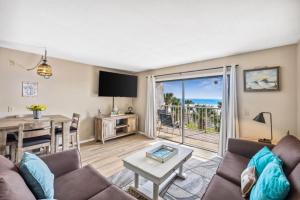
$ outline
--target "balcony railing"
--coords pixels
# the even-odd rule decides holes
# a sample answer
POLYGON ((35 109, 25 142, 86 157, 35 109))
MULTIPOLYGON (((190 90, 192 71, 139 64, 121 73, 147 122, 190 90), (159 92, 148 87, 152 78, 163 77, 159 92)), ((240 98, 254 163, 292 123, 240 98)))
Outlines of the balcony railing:
MULTIPOLYGON (((184 128, 192 131, 196 131, 202 133, 219 133, 220 129, 221 112, 221 108, 217 107, 200 105, 185 105, 184 110, 184 128)), ((182 109, 180 105, 176 106, 177 105, 162 105, 158 111, 158 118, 159 126, 168 126, 174 128, 180 128, 181 122, 181 109, 182 109), (165 120, 162 115, 168 116, 169 120, 165 120)))

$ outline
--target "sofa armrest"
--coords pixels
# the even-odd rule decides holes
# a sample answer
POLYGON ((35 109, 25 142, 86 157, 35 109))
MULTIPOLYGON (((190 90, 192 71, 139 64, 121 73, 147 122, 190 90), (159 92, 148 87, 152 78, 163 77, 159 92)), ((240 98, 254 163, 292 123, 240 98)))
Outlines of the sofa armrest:
POLYGON ((70 150, 53 154, 42 157, 41 158, 47 165, 52 173, 55 175, 55 178, 77 169, 81 168, 81 164, 80 157, 78 150, 73 149, 75 150, 70 150))
POLYGON ((253 156, 261 149, 265 146, 269 147, 271 150, 274 146, 275 145, 264 143, 258 142, 246 140, 229 138, 228 141, 228 151, 245 157, 250 158, 253 156))

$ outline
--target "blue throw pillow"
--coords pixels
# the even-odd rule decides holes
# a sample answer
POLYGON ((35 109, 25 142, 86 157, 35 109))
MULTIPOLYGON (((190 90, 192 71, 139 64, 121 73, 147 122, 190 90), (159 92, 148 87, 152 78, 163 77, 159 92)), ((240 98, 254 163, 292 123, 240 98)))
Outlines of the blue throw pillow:
POLYGON ((24 154, 19 166, 19 167, 21 174, 30 188, 32 192, 33 192, 37 199, 53 199, 54 195, 54 176, 51 172, 46 164, 37 156, 33 154, 25 152, 24 154))
POLYGON ((256 184, 251 191, 250 196, 250 200, 284 200, 288 194, 290 189, 290 184, 284 173, 282 169, 282 164, 275 160, 267 165, 260 176, 256 184))
POLYGON ((263 148, 254 155, 249 162, 247 168, 251 167, 255 167, 257 176, 258 178, 263 171, 266 166, 271 162, 275 160, 282 164, 282 162, 272 151, 271 152, 269 148, 265 146, 264 148, 263 148))

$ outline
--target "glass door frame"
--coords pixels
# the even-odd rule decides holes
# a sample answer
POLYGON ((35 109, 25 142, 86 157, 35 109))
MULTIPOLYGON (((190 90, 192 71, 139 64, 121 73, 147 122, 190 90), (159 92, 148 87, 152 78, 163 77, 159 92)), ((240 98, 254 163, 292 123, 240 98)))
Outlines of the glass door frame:
MULTIPOLYGON (((183 89, 184 83, 184 79, 176 79, 172 80, 168 80, 156 81, 155 84, 159 83, 168 82, 179 82, 181 86, 181 101, 180 112, 180 116, 179 131, 181 135, 181 141, 179 142, 173 140, 168 138, 160 137, 158 134, 158 137, 175 143, 182 144, 183 144, 184 136, 183 138, 184 130, 184 125, 183 121, 184 107, 186 105, 182 104, 184 103, 184 87, 183 89)), ((157 106, 156 109, 158 109, 157 106)))
POLYGON ((185 126, 184 128, 185 122, 185 117, 184 119, 185 113, 185 81, 196 79, 207 78, 219 77, 223 75, 220 73, 215 73, 217 74, 213 74, 196 77, 188 78, 177 79, 169 80, 156 81, 156 83, 167 82, 176 81, 180 81, 181 83, 182 94, 181 103, 181 113, 180 122, 181 130, 180 128, 181 136, 181 142, 173 141, 173 140, 161 137, 163 139, 180 144, 181 144, 185 145, 202 149, 216 153, 216 152, 213 151, 209 149, 199 146, 188 143, 185 142, 185 126))
POLYGON ((186 143, 184 142, 185 138, 184 140, 185 136, 184 138, 185 129, 184 131, 185 128, 184 126, 185 122, 184 121, 185 117, 184 119, 185 113, 185 88, 184 79, 179 80, 181 81, 182 87, 182 95, 181 110, 181 125, 180 123, 181 127, 181 144, 182 144, 186 143))

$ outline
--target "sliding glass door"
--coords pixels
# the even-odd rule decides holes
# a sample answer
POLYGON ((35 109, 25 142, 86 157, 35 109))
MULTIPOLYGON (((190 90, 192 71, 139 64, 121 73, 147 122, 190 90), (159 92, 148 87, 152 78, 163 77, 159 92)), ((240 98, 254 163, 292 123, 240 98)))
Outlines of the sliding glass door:
POLYGON ((222 91, 223 83, 222 76, 212 76, 208 77, 205 77, 172 81, 157 82, 156 87, 156 98, 158 120, 157 127, 159 137, 176 142, 198 147, 212 151, 217 152, 218 149, 221 113, 222 91))
POLYGON ((157 124, 157 128, 158 136, 162 138, 176 142, 181 143, 183 142, 182 131, 182 112, 183 90, 183 80, 175 80, 177 81, 172 81, 156 82, 156 95, 157 117, 158 121, 157 124))
POLYGON ((193 146, 197 146, 211 151, 217 152, 218 148, 219 139, 221 106, 222 98, 222 86, 223 84, 221 76, 215 76, 211 77, 204 77, 192 79, 184 80, 184 100, 185 98, 184 105, 185 112, 183 121, 184 123, 184 134, 183 143, 188 144, 193 146))

